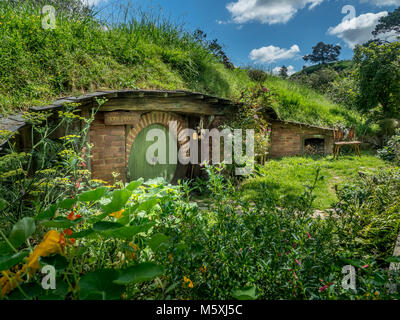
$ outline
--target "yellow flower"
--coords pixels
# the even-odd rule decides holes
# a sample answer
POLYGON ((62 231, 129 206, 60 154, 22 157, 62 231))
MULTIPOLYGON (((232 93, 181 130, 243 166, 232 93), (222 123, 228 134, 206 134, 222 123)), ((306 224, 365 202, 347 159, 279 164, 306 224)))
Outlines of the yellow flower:
POLYGON ((124 209, 121 210, 117 212, 111 213, 110 215, 118 219, 121 218, 124 211, 124 209))
POLYGON ((194 286, 193 283, 190 279, 185 276, 184 277, 184 283, 188 283, 188 287, 191 288, 195 287, 194 286))
POLYGON ((169 260, 172 264, 173 260, 173 255, 170 253, 168 257, 169 257, 169 260))
POLYGON ((31 253, 27 259, 27 268, 35 270, 39 269, 39 257, 43 257, 48 256, 52 254, 58 254, 62 253, 62 247, 60 243, 60 234, 57 230, 52 230, 47 232, 43 239, 41 243, 35 247, 34 251, 31 253))
POLYGON ((23 269, 16 272, 15 274, 9 270, 7 271, 2 271, 1 274, 3 275, 0 279, 0 297, 3 297, 13 290, 18 286, 18 284, 22 282, 21 275, 23 271, 24 273, 24 267, 23 269))

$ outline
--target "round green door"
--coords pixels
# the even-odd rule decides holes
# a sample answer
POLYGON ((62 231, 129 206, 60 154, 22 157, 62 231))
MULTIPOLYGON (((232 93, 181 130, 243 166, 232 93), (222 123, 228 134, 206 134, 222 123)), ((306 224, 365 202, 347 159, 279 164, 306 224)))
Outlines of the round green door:
MULTIPOLYGON (((175 175, 177 164, 169 164, 169 153, 175 151, 170 151, 168 147, 169 145, 169 139, 173 139, 172 135, 166 127, 158 124, 154 124, 145 128, 139 132, 132 145, 129 161, 129 172, 131 180, 136 180, 142 178, 146 181, 150 179, 161 177, 165 179, 167 182, 171 182, 175 175), (150 163, 146 160, 146 153, 149 147, 157 143, 157 138, 152 141, 146 141, 146 136, 151 129, 158 129, 164 132, 166 139, 166 153, 165 157, 167 165, 158 163, 154 164, 150 163)), ((155 157, 164 156, 158 154, 159 150, 154 153, 155 157)), ((178 158, 176 153, 173 158, 178 158)))

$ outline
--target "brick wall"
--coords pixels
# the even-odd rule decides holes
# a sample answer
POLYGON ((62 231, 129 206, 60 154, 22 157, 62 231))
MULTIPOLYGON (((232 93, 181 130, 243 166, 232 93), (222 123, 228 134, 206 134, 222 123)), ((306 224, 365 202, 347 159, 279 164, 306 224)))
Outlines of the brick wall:
POLYGON ((104 113, 98 113, 90 129, 90 143, 94 145, 91 153, 92 157, 90 162, 92 175, 92 179, 99 179, 110 182, 113 182, 112 172, 116 172, 120 173, 120 176, 124 181, 126 176, 125 157, 125 125, 109 126, 104 124, 104 113))
MULTIPOLYGON (((152 112, 142 114, 136 127, 121 125, 105 125, 104 120, 104 113, 100 112, 96 116, 94 121, 91 126, 89 135, 91 144, 93 144, 91 155, 90 167, 92 175, 92 179, 100 179, 112 183, 113 179, 112 172, 120 173, 119 179, 126 181, 131 148, 134 141, 139 132, 151 124, 161 124, 169 128, 169 121, 176 121, 177 125, 176 129, 178 134, 187 126, 187 120, 180 115, 160 112, 152 112)), ((179 147, 184 146, 188 143, 182 142, 179 147)))
POLYGON ((325 149, 326 153, 333 153, 333 131, 326 129, 316 128, 298 124, 287 123, 276 121, 271 121, 271 136, 269 152, 269 157, 273 158, 278 157, 301 155, 303 150, 302 145, 303 141, 302 137, 307 137, 315 135, 320 135, 324 137, 325 141, 325 149))

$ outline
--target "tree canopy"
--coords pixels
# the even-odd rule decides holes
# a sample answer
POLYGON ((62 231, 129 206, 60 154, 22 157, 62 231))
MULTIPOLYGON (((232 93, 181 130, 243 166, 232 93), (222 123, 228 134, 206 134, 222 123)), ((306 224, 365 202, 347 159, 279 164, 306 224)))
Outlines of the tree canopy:
POLYGON ((387 16, 380 18, 379 22, 376 27, 372 34, 375 36, 381 35, 382 34, 394 32, 399 34, 400 36, 400 7, 394 11, 389 13, 387 16))
POLYGON ((396 42, 379 45, 373 42, 368 46, 356 46, 354 59, 358 66, 358 71, 360 94, 358 104, 361 111, 366 113, 374 110, 379 111, 382 118, 395 117, 400 115, 400 43, 396 42))
POLYGON ((315 46, 313 48, 313 53, 305 56, 302 58, 306 61, 309 61, 313 63, 321 63, 325 64, 325 63, 337 61, 339 56, 341 52, 341 46, 339 45, 325 44, 324 42, 320 42, 315 46))

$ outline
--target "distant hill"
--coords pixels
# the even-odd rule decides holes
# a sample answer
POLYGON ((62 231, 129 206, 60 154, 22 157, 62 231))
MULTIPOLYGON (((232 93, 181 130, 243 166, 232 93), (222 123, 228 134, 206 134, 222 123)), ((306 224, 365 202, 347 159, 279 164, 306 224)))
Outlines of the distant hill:
POLYGON ((303 74, 310 74, 319 70, 327 66, 328 66, 332 67, 335 71, 340 72, 345 71, 343 70, 351 69, 355 63, 351 60, 342 60, 344 61, 339 61, 326 64, 320 64, 304 68, 304 69, 298 72, 291 76, 297 76, 303 74))

